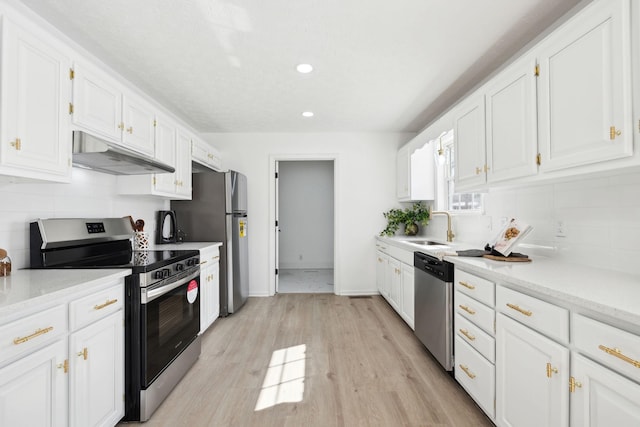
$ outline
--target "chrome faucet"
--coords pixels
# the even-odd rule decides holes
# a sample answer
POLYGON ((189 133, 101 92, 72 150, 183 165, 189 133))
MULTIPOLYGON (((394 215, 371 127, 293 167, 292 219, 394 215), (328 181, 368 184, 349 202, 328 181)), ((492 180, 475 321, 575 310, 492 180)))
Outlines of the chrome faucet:
POLYGON ((447 217, 447 242, 453 242, 453 237, 454 239, 455 235, 452 230, 451 225, 451 216, 449 212, 445 211, 431 211, 429 216, 434 215, 446 215, 447 217))

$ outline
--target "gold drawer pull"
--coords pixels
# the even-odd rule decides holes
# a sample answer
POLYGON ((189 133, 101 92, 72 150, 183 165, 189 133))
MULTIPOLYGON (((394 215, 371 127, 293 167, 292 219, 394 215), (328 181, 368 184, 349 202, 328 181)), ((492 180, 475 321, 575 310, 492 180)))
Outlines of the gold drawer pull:
POLYGON ((575 381, 575 379, 572 375, 569 380, 569 389, 570 393, 576 392, 575 391, 576 388, 580 388, 582 387, 582 383, 577 381, 575 381))
POLYGON ((57 365, 57 368, 62 369, 64 373, 68 373, 69 366, 69 362, 68 359, 65 359, 64 362, 57 365))
POLYGON ((471 309, 467 306, 463 305, 459 305, 460 308, 465 311, 472 315, 473 315, 477 312, 471 309))
POLYGON ((459 284, 471 290, 475 289, 475 286, 462 281, 459 281, 459 284))
POLYGON ((43 335, 53 330, 53 326, 52 326, 41 329, 37 329, 33 334, 23 337, 15 338, 13 341, 14 345, 17 345, 28 341, 41 335, 43 335))
POLYGON ((521 313, 522 314, 526 316, 532 316, 532 312, 527 310, 523 309, 517 305, 509 303, 505 304, 510 308, 521 313))
POLYGON ((551 378, 553 373, 557 374, 558 373, 558 369, 554 367, 552 367, 551 363, 547 363, 546 366, 546 374, 548 378, 551 378))
POLYGON ((460 364, 459 367, 466 373, 469 378, 473 379, 477 376, 471 372, 470 371, 468 367, 464 365, 460 364))
POLYGON ((475 336, 471 335, 466 329, 459 329, 460 332, 471 341, 475 340, 475 336))
POLYGON ((212 257, 212 260, 216 260, 220 258, 219 254, 218 256, 212 257))
POLYGON ((83 351, 77 353, 77 354, 79 357, 83 357, 84 360, 87 360, 88 356, 88 350, 85 346, 83 349, 83 351))
POLYGON ((203 261, 201 261, 200 264, 201 265, 205 264, 209 261, 205 260, 203 261))
POLYGON ((99 310, 104 308, 110 305, 114 304, 119 300, 115 299, 112 299, 114 300, 108 300, 104 303, 99 305, 95 305, 94 308, 95 310, 99 310))
POLYGON ((632 365, 637 368, 640 368, 640 361, 635 360, 623 354, 621 350, 617 348, 609 348, 603 345, 599 345, 598 348, 613 356, 618 358, 632 365))

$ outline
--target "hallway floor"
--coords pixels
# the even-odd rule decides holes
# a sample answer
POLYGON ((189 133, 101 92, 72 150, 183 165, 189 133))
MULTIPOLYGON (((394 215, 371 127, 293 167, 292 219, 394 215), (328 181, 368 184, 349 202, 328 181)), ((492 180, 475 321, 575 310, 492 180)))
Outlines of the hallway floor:
POLYGON ((279 278, 278 293, 334 293, 334 269, 281 269, 279 272, 279 278))

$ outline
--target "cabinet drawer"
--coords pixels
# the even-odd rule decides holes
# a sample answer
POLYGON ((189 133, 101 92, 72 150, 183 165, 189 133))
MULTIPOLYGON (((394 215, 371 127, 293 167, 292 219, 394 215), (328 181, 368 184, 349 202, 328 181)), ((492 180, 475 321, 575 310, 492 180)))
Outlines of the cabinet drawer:
POLYGON ((201 257, 200 262, 201 268, 205 268, 215 263, 219 262, 220 255, 219 254, 219 246, 216 246, 212 248, 207 248, 200 250, 200 255, 201 257))
POLYGON ((66 305, 60 305, 15 321, 0 327, 0 364, 5 361, 25 352, 33 351, 43 344, 66 334, 67 330, 66 305))
POLYGON ((569 312, 565 309, 510 289, 499 286, 496 291, 496 302, 497 310, 522 323, 550 337, 566 344, 569 340, 569 312))
POLYGON ((581 352, 599 361, 608 367, 626 375, 636 381, 640 381, 640 336, 621 330, 617 328, 583 316, 578 314, 573 314, 572 321, 572 340, 576 348, 581 352))
POLYGON ((495 363, 495 339, 468 320, 456 312, 455 319, 455 332, 461 339, 470 345, 492 363, 495 363))
POLYGON ((456 269, 454 275, 454 281, 455 289, 472 297, 477 300, 482 302, 487 305, 493 307, 495 306, 495 283, 491 281, 466 272, 458 269, 456 269))
POLYGON ((454 296, 455 312, 467 319, 491 335, 494 336, 495 318, 495 314, 494 310, 471 298, 459 292, 455 292, 454 296))
POLYGON ((123 283, 119 282, 116 285, 104 290, 96 292, 96 293, 74 301, 69 304, 70 322, 70 330, 76 330, 83 327, 123 308, 124 288, 123 283))
POLYGON ((495 366, 484 358, 458 336, 455 337, 455 378, 465 389, 476 402, 485 412, 491 419, 495 419, 495 409, 494 405, 495 397, 495 366))

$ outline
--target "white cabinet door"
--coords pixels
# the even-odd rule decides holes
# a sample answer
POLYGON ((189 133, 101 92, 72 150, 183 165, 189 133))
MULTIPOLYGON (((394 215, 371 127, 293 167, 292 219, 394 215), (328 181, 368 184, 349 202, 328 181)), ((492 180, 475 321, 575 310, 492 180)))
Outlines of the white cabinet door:
POLYGON ((454 132, 456 191, 479 186, 486 182, 485 165, 485 105, 484 96, 476 94, 465 100, 461 106, 457 107, 454 119, 454 132))
POLYGON ((389 302, 392 307, 397 311, 395 312, 400 312, 401 292, 402 282, 401 267, 402 263, 394 258, 390 257, 389 260, 388 275, 389 273, 389 302))
POLYGON ((67 427, 67 394, 67 371, 65 363, 67 356, 66 340, 60 340, 29 355, 5 367, 0 370, 0 425, 16 427, 49 426, 67 427))
POLYGON ((124 416, 124 404, 123 400, 124 386, 124 345, 123 312, 121 310, 74 333, 70 337, 69 347, 70 367, 70 425, 79 427, 94 426, 113 426, 124 416))
POLYGON ((535 77, 536 59, 532 56, 525 56, 514 63, 493 79, 485 89, 486 103, 486 140, 487 162, 487 182, 493 182, 502 181, 537 174, 536 158, 537 152, 536 84, 535 77))
POLYGON ((151 157, 155 156, 154 141, 154 134, 155 114, 152 107, 145 102, 132 96, 123 96, 123 120, 124 124, 123 143, 128 147, 151 157))
POLYGON ((387 299, 389 295, 388 284, 389 283, 387 275, 388 265, 388 256, 380 251, 376 251, 376 276, 377 288, 381 295, 387 299))
POLYGON ((201 250, 201 272, 200 276, 201 286, 201 328, 200 333, 204 333, 209 326, 219 317, 220 301, 219 263, 219 262, 219 247, 212 250, 201 250))
POLYGON ((176 170, 175 174, 176 180, 176 195, 182 199, 191 199, 192 191, 191 168, 191 137, 186 133, 180 129, 178 129, 176 145, 176 170))
MULTIPOLYGON (((165 163, 174 167, 176 166, 176 125, 163 117, 158 117, 155 132, 156 158, 165 163)), ((154 175, 154 190, 159 193, 172 195, 175 191, 175 175, 172 173, 159 173, 154 175)))
POLYGON ((118 84, 102 72, 86 64, 74 63, 73 98, 74 109, 72 117, 74 125, 116 142, 121 142, 124 125, 122 118, 122 91, 118 84))
POLYGON ((496 422, 498 426, 521 427, 537 427, 541 426, 552 427, 567 426, 569 421, 569 393, 568 389, 569 373, 569 353, 568 349, 521 324, 501 314, 497 314, 496 351, 496 422))
POLYGON ((540 46, 538 50, 540 73, 538 84, 539 106, 539 135, 542 158, 541 170, 550 171, 631 156, 633 147, 633 131, 631 123, 630 10, 630 0, 610 0, 591 3, 579 14, 550 35, 540 46))
POLYGON ((402 263, 401 272, 402 293, 401 300, 401 315, 403 318, 412 329, 415 329, 414 323, 415 325, 414 317, 415 307, 414 270, 413 266, 402 263))
POLYGON ((573 389, 571 393, 571 426, 577 427, 584 426, 598 427, 615 426, 640 426, 640 385, 578 354, 572 353, 571 366, 573 389))
POLYGON ((4 16, 2 27, 2 139, 0 149, 0 172, 9 175, 65 182, 70 180, 71 162, 71 136, 69 124, 69 105, 71 85, 69 78, 70 60, 60 51, 37 36, 35 32, 28 31, 21 22, 14 22, 4 16))
POLYGON ((398 150, 396 162, 396 195, 399 200, 408 200, 410 196, 410 167, 409 146, 405 145, 398 150))

